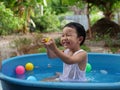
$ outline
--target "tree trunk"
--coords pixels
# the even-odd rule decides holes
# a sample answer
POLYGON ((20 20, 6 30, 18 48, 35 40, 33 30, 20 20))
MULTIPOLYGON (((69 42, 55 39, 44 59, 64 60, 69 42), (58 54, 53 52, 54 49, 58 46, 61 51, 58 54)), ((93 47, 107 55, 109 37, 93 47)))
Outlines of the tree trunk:
POLYGON ((91 28, 90 19, 89 14, 89 10, 90 8, 88 3, 87 5, 86 12, 88 20, 88 26, 89 38, 92 39, 92 35, 91 28))
POLYGON ((117 13, 117 19, 119 26, 120 24, 120 10, 118 10, 117 13))
POLYGON ((118 23, 120 26, 120 12, 118 12, 118 23))

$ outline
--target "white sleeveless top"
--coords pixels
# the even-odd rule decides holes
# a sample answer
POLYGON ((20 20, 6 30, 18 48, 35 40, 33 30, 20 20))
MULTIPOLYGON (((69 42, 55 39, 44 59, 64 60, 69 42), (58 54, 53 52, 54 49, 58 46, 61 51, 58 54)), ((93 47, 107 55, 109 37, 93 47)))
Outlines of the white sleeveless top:
MULTIPOLYGON (((86 81, 85 72, 87 71, 83 70, 85 71, 80 70, 79 66, 77 65, 79 64, 70 64, 72 65, 64 63, 63 64, 63 74, 59 77, 60 81, 76 81, 74 82, 79 81, 86 81)), ((81 49, 77 51, 72 55, 74 55, 82 51, 85 51, 81 49)), ((63 52, 66 54, 68 54, 69 50, 70 49, 67 49, 63 52)))

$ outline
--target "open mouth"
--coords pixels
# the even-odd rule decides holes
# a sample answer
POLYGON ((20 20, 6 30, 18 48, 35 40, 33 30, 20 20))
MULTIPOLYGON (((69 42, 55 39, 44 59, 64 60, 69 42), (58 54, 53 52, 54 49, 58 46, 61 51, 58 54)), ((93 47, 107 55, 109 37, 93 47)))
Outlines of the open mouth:
POLYGON ((62 45, 65 46, 69 46, 70 44, 70 42, 62 42, 62 45))

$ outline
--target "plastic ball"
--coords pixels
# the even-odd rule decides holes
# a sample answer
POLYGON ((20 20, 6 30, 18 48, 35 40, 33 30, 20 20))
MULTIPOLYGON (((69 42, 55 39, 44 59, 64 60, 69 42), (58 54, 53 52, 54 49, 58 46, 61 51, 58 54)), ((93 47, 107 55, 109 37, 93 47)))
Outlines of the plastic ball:
POLYGON ((34 69, 34 65, 32 63, 28 63, 25 65, 25 69, 28 71, 30 71, 34 69))
POLYGON ((87 63, 86 68, 86 72, 90 72, 92 68, 91 64, 87 63))
POLYGON ((37 81, 36 77, 32 76, 30 76, 26 79, 32 81, 37 81))
POLYGON ((21 75, 25 73, 25 69, 24 66, 20 65, 17 66, 15 72, 16 70, 16 74, 21 75))

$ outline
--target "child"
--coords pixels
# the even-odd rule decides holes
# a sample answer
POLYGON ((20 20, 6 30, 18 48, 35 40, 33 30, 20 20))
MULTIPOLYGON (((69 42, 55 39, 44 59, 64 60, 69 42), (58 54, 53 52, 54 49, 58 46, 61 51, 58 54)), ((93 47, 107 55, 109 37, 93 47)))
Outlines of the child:
POLYGON ((75 22, 71 22, 67 24, 66 24, 63 29, 63 32, 61 38, 61 43, 65 49, 64 51, 59 50, 56 45, 54 40, 52 39, 51 39, 47 42, 46 43, 44 39, 43 38, 42 43, 44 43, 45 47, 46 47, 48 56, 51 58, 59 57, 64 63, 63 64, 63 74, 59 76, 59 80, 62 81, 86 81, 85 72, 87 71, 85 71, 87 60, 87 52, 80 48, 80 46, 84 43, 86 35, 86 33, 84 27, 80 24, 75 22))

